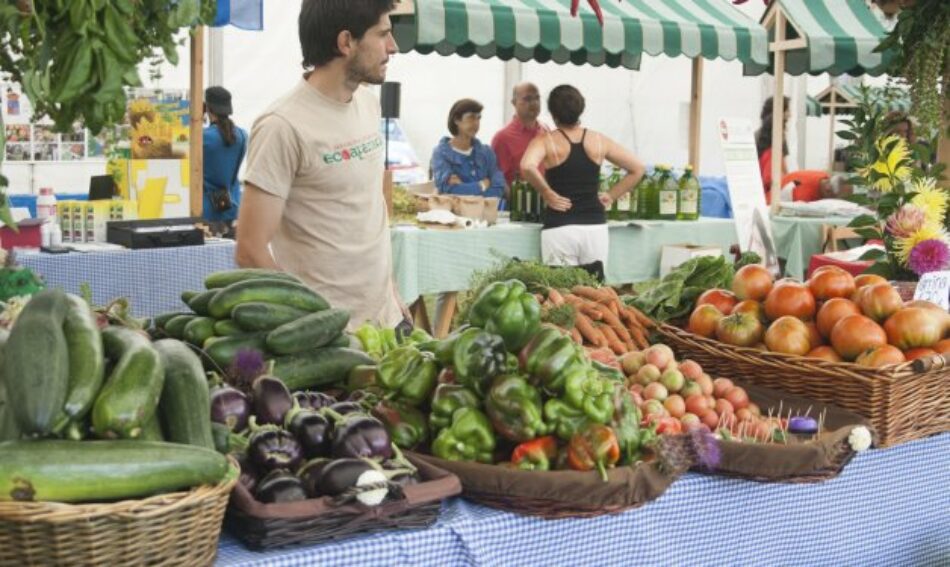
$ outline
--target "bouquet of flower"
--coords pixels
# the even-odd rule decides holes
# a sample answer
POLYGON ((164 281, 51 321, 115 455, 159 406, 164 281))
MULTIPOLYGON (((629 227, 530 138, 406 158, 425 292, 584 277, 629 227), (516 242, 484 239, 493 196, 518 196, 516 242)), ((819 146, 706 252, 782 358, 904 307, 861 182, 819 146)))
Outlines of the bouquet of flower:
POLYGON ((875 144, 871 162, 857 172, 869 188, 872 195, 876 196, 869 204, 876 212, 876 216, 862 215, 853 219, 849 225, 866 240, 883 240, 885 250, 872 250, 861 258, 876 261, 866 272, 875 273, 894 280, 916 281, 923 274, 950 268, 950 242, 945 227, 949 196, 946 190, 937 186, 936 179, 925 174, 914 166, 913 158, 904 138, 893 135, 880 138, 875 144))

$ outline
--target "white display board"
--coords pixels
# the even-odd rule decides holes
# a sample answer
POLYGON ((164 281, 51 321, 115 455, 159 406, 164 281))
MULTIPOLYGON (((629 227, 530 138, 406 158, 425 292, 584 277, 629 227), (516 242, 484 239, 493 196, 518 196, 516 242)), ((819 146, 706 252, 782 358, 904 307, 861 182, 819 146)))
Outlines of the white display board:
POLYGON ((718 123, 718 134, 721 146, 739 246, 741 251, 753 251, 760 255, 765 266, 776 275, 779 271, 778 260, 772 236, 768 205, 765 199, 755 143, 753 126, 750 120, 739 118, 721 118, 718 123))

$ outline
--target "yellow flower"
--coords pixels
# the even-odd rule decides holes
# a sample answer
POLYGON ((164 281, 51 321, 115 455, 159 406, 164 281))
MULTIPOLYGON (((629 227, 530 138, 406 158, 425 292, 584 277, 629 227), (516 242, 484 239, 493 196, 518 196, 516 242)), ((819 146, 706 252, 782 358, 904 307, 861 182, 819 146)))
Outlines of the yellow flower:
POLYGON ((906 265, 912 249, 919 243, 925 240, 935 239, 946 240, 946 235, 940 226, 935 224, 927 223, 917 231, 905 238, 896 238, 894 242, 894 253, 903 265, 906 265))
POLYGON ((876 173, 878 178, 872 182, 872 187, 883 192, 891 192, 897 184, 910 178, 912 172, 910 167, 910 152, 904 139, 896 135, 891 135, 877 141, 875 145, 879 156, 877 161, 860 170, 859 173, 864 177, 871 180, 871 174, 876 173))
POLYGON ((918 193, 912 200, 912 204, 918 207, 924 211, 927 223, 942 224, 948 207, 948 196, 947 192, 936 186, 936 180, 932 178, 919 178, 912 181, 911 191, 918 193))

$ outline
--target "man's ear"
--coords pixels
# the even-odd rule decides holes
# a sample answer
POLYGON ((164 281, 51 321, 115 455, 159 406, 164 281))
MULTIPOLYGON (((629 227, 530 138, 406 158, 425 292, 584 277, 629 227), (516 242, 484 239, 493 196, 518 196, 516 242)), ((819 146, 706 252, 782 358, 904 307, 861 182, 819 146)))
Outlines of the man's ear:
POLYGON ((340 53, 345 56, 348 56, 354 48, 354 38, 349 30, 342 30, 337 37, 337 48, 340 53))

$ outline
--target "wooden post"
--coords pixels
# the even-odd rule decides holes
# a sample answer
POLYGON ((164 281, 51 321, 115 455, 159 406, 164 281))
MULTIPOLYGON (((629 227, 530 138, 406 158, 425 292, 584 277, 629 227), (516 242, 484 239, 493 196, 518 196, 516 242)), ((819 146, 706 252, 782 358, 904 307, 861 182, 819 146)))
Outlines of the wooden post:
POLYGON ((702 100, 703 62, 701 56, 697 56, 692 61, 691 91, 690 100, 690 126, 688 148, 688 162, 693 166, 693 175, 698 176, 700 164, 702 100))
MULTIPOLYGON (((779 207, 781 183, 781 173, 783 160, 784 112, 784 81, 786 52, 784 48, 777 46, 774 62, 775 91, 773 97, 772 148, 772 158, 771 162, 772 178, 770 191, 771 201, 771 211, 777 214, 779 207)), ((776 11, 775 26, 775 43, 784 42, 786 21, 784 12, 780 9, 776 11)))
POLYGON ((204 86, 204 38, 205 30, 204 26, 198 26, 192 31, 190 50, 191 65, 190 78, 190 92, 191 96, 190 111, 190 149, 189 154, 190 166, 189 179, 190 207, 191 217, 201 217, 203 208, 203 113, 204 100, 203 96, 204 86))
POLYGON ((836 107, 837 109, 836 98, 836 89, 833 88, 830 93, 831 97, 830 113, 829 140, 829 162, 828 171, 833 171, 834 167, 834 153, 835 131, 836 107))

